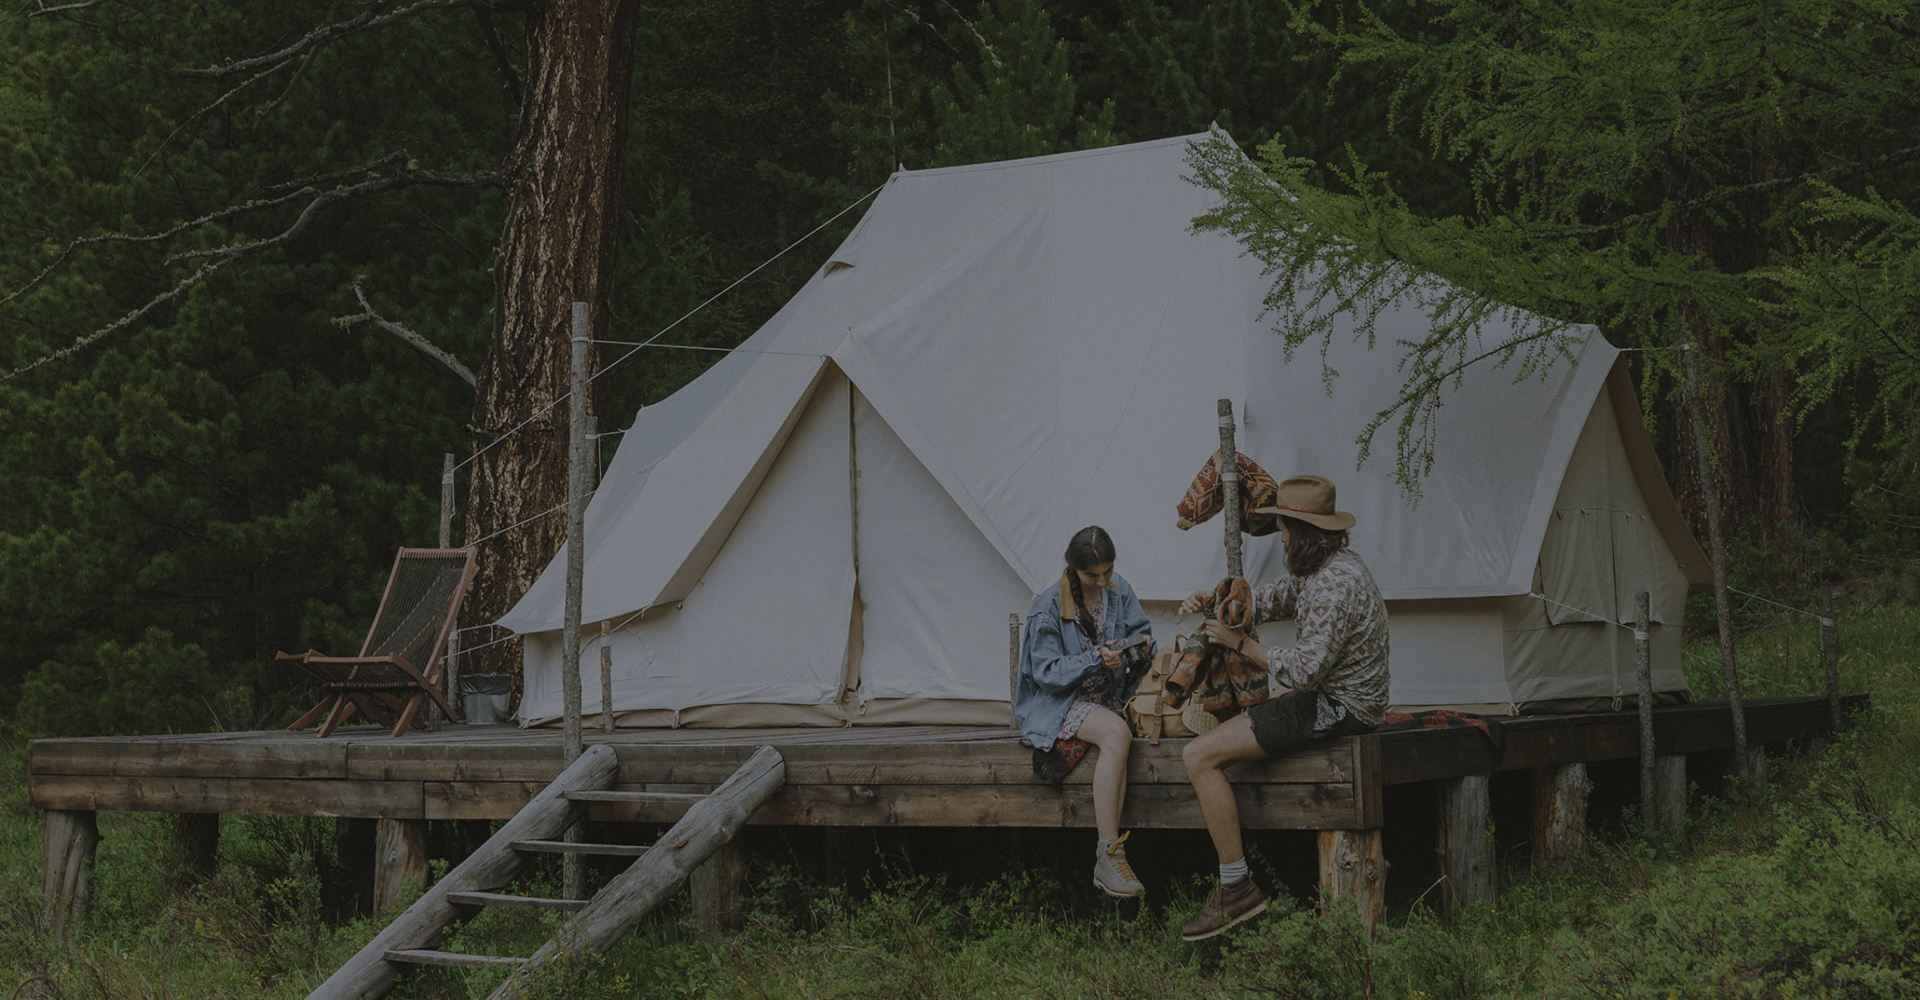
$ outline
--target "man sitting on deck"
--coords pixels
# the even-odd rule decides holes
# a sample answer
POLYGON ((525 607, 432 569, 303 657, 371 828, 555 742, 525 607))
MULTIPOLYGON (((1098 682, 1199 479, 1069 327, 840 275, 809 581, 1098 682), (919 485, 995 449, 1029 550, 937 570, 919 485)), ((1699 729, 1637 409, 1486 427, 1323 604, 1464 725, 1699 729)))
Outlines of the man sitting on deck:
MULTIPOLYGON (((1335 510, 1333 483, 1318 476, 1294 476, 1280 483, 1277 505, 1257 512, 1279 515, 1288 574, 1255 592, 1254 622, 1296 618, 1297 644, 1288 650, 1265 647, 1219 621, 1210 619, 1201 629, 1207 640, 1269 665, 1272 697, 1189 742, 1182 755, 1219 860, 1220 884, 1209 894, 1199 914, 1182 927, 1182 938, 1191 942, 1211 937, 1264 912, 1267 898, 1250 877, 1243 849, 1236 799, 1223 769, 1241 761, 1280 756, 1308 742, 1369 731, 1382 721, 1388 698, 1388 627, 1384 601, 1366 566, 1347 544, 1353 515, 1335 510)), ((1190 596, 1180 608, 1183 615, 1198 610, 1209 596, 1204 592, 1190 596)))

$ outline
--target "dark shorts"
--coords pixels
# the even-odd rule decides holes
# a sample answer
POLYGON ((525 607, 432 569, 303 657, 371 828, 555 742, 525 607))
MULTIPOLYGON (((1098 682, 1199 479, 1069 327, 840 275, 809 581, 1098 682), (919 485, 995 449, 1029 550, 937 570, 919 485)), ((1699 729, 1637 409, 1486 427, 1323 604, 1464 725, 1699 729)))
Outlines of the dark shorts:
POLYGON ((1252 707, 1248 712, 1256 741, 1269 757, 1282 756, 1306 744, 1320 740, 1365 732, 1372 728, 1350 716, 1343 718, 1329 730, 1320 731, 1315 728, 1320 702, 1327 697, 1316 691, 1293 689, 1252 707))

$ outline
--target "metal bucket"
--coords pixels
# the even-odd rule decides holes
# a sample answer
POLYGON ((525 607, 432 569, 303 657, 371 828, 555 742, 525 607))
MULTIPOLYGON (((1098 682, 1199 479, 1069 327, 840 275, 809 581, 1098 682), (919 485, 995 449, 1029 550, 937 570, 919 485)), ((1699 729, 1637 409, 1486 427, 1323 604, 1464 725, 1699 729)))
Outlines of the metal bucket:
POLYGON ((460 693, 465 725, 489 725, 508 722, 508 709, 512 688, 512 675, 495 673, 464 675, 460 678, 460 693))

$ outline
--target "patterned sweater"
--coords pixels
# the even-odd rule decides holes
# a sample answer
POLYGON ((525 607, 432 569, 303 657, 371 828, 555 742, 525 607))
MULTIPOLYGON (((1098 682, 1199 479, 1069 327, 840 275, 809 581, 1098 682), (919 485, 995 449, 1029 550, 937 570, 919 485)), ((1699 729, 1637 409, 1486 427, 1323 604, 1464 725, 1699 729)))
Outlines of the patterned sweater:
POLYGON ((1370 726, 1380 725, 1388 702, 1388 621, 1383 599, 1365 564, 1349 549, 1341 549, 1314 575, 1304 578, 1288 574, 1258 590, 1255 595, 1255 622, 1295 618, 1298 642, 1291 648, 1269 647, 1269 668, 1275 685, 1319 691, 1346 708, 1356 719, 1370 726))

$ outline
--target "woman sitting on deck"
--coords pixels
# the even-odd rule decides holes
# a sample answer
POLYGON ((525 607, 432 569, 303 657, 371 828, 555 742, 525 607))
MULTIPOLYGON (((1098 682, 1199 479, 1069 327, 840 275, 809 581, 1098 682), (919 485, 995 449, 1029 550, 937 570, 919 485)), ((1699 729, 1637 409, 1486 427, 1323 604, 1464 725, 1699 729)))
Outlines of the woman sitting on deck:
POLYGON ((1126 859, 1118 823, 1124 798, 1131 731, 1119 710, 1137 684, 1124 664, 1148 659, 1137 653, 1124 659, 1113 644, 1137 635, 1147 635, 1147 646, 1135 650, 1151 655, 1150 624, 1131 586, 1114 572, 1115 546, 1105 530, 1092 525, 1073 535, 1065 554, 1067 566, 1059 583, 1036 595, 1027 617, 1013 711, 1025 739, 1039 751, 1048 751, 1060 740, 1077 739, 1093 744, 1099 751, 1093 779, 1095 820, 1099 839, 1093 878, 1096 887, 1116 898, 1134 898, 1145 892, 1126 859))
MULTIPOLYGON (((1182 927, 1182 938, 1192 941, 1210 937, 1265 911, 1266 897, 1250 878, 1243 851, 1237 804, 1223 769, 1241 761, 1280 756, 1308 742, 1369 731, 1382 721, 1388 698, 1388 626, 1384 601, 1366 566, 1347 544, 1353 515, 1335 510, 1333 483, 1318 476, 1294 476, 1279 484, 1278 505, 1258 511, 1279 515, 1288 574, 1255 592, 1254 622, 1294 617, 1298 642, 1291 648, 1267 647, 1213 619, 1201 628, 1210 643, 1231 647, 1270 668, 1270 699, 1192 740, 1182 754, 1219 861, 1220 883, 1209 895, 1198 915, 1182 927)), ((1189 596, 1180 609, 1183 614, 1198 610, 1209 596, 1203 592, 1189 596)))

